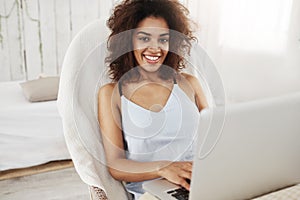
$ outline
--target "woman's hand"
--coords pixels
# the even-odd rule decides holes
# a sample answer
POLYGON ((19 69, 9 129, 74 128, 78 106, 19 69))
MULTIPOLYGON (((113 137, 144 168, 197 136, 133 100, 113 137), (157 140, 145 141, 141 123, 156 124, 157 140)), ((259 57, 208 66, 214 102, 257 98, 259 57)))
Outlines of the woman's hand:
POLYGON ((165 163, 163 167, 158 170, 158 174, 162 177, 173 183, 177 184, 183 187, 188 190, 190 189, 190 186, 186 179, 191 179, 192 169, 192 162, 190 161, 184 161, 180 162, 171 162, 165 163))

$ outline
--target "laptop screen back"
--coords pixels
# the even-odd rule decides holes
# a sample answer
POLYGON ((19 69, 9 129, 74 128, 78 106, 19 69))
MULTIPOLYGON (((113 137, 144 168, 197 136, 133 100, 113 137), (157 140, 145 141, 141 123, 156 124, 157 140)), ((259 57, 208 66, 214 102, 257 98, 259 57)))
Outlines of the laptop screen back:
POLYGON ((220 200, 248 199, 285 187, 295 184, 300 182, 300 93, 275 98, 232 105, 225 108, 213 109, 204 110, 201 114, 201 119, 199 125, 199 136, 197 146, 197 155, 194 159, 190 199, 220 200))

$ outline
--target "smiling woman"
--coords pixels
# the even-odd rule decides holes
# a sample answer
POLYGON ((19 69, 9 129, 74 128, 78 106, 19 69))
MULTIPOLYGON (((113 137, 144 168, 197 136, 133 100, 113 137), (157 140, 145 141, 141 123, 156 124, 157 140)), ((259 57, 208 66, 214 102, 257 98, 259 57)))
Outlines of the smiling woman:
POLYGON ((193 143, 198 125, 199 111, 207 107, 207 102, 199 82, 194 76, 180 72, 185 67, 184 56, 190 51, 192 39, 194 39, 187 16, 188 12, 186 8, 177 1, 165 0, 142 0, 138 1, 126 0, 116 7, 108 22, 108 26, 112 31, 108 41, 109 56, 105 59, 109 66, 112 83, 107 84, 100 88, 98 96, 98 117, 109 171, 114 178, 121 181, 125 181, 127 190, 137 198, 143 193, 142 185, 143 181, 162 177, 189 190, 189 184, 186 180, 191 178, 193 143))
POLYGON ((162 18, 149 17, 140 22, 133 35, 133 41, 134 55, 136 59, 138 64, 142 70, 149 72, 156 72, 163 63, 167 55, 169 48, 169 31, 167 22, 162 18))

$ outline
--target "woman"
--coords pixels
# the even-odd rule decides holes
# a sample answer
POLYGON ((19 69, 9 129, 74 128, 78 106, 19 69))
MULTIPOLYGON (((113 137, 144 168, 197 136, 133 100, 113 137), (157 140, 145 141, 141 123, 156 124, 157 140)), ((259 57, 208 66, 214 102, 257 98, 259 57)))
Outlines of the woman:
POLYGON ((126 0, 117 6, 108 21, 108 25, 112 32, 108 41, 108 48, 110 53, 106 60, 109 64, 112 83, 107 84, 100 88, 98 98, 99 107, 98 115, 106 156, 109 171, 114 178, 121 181, 125 181, 127 190, 137 198, 143 193, 142 186, 143 181, 159 178, 164 178, 189 190, 187 179, 191 179, 192 164, 191 160, 192 154, 192 145, 197 127, 199 112, 207 106, 207 102, 197 78, 191 75, 179 71, 185 67, 183 55, 190 51, 191 41, 195 39, 192 34, 187 16, 188 10, 178 2, 173 0, 126 0))

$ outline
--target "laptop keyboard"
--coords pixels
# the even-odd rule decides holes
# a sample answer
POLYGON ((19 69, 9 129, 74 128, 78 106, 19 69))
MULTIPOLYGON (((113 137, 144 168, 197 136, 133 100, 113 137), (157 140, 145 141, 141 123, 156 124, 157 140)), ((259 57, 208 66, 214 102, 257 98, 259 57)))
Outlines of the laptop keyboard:
POLYGON ((177 189, 168 191, 166 192, 175 198, 175 199, 182 200, 188 200, 189 198, 189 191, 184 188, 179 188, 177 189))

